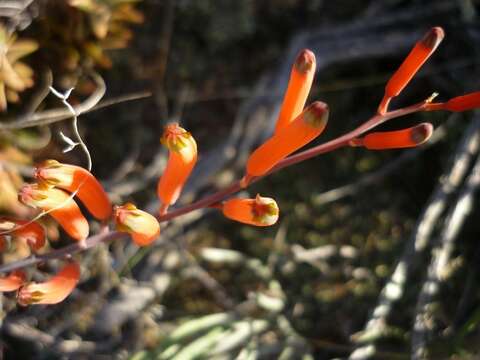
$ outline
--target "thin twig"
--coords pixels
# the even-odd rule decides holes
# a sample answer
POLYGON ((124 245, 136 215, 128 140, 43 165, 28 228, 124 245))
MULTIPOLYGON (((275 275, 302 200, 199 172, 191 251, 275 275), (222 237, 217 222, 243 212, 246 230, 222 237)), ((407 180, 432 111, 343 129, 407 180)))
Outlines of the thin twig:
MULTIPOLYGON (((77 140, 77 143, 71 143, 71 140, 67 141, 71 144, 66 151, 64 149, 64 152, 72 150, 76 145, 80 146, 85 154, 87 159, 87 170, 91 172, 92 166, 92 159, 89 151, 79 132, 78 125, 78 115, 79 115, 68 101, 68 99, 73 89, 73 88, 69 89, 63 94, 59 92, 52 87, 50 89, 54 95, 58 97, 67 108, 70 112, 72 117, 72 126, 74 134, 77 140)), ((77 192, 85 181, 85 178, 78 187, 77 192)), ((64 139, 68 139, 64 136, 63 134, 64 139)))
MULTIPOLYGON (((0 131, 5 130, 23 129, 24 128, 46 125, 66 119, 70 118, 73 115, 69 109, 59 108, 61 109, 53 109, 26 115, 16 118, 9 122, 4 122, 0 123, 0 131)), ((93 72, 92 76, 97 86, 94 92, 82 103, 73 107, 75 114, 79 115, 92 109, 104 96, 106 89, 105 83, 101 76, 93 72)))
POLYGON ((43 72, 41 77, 42 79, 41 83, 39 87, 32 96, 25 108, 24 113, 30 115, 34 113, 45 99, 50 92, 49 88, 53 83, 53 76, 51 71, 52 70, 48 69, 43 72))
POLYGON ((147 98, 152 96, 152 93, 149 91, 139 91, 141 92, 136 92, 128 94, 118 96, 113 98, 100 101, 99 103, 90 109, 86 110, 85 113, 87 113, 107 107, 118 104, 126 102, 138 100, 147 98))

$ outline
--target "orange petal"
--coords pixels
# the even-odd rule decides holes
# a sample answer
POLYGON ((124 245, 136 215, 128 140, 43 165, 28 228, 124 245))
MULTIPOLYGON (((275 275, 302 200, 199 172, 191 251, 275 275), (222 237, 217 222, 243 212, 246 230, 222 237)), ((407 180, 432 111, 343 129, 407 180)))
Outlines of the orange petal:
POLYGON ((327 105, 323 102, 317 101, 310 105, 296 118, 290 123, 279 131, 272 137, 254 151, 250 156, 247 162, 247 174, 250 176, 260 176, 265 174, 281 160, 313 140, 322 133, 327 123, 329 110, 327 105))
POLYGON ((130 233, 135 243, 140 246, 144 246, 148 245, 160 235, 160 226, 156 218, 147 212, 137 209, 134 204, 128 203, 122 206, 116 206, 114 209, 114 215, 118 231, 126 232, 130 233))
POLYGON ((25 242, 32 250, 37 251, 45 245, 46 239, 44 228, 40 224, 36 222, 32 222, 28 220, 23 220, 7 218, 2 218, 4 219, 0 219, 0 231, 5 231, 9 226, 12 231, 9 234, 16 240, 20 240, 25 242), (13 226, 9 225, 12 224, 13 226))
POLYGON ((170 151, 169 159, 166 167, 157 185, 157 193, 162 203, 168 206, 174 204, 178 199, 184 185, 197 161, 197 146, 195 141, 191 134, 177 124, 173 123, 166 126, 162 139, 162 143, 168 147, 170 151))
POLYGON ((21 287, 24 284, 26 277, 25 273, 21 270, 14 270, 14 271, 10 273, 7 277, 0 278, 0 290, 1 292, 5 292, 14 291, 21 287))
POLYGON ((35 169, 35 176, 38 181, 47 183, 71 192, 77 191, 76 195, 94 217, 100 220, 106 220, 111 216, 112 210, 112 206, 108 197, 102 186, 96 178, 87 170, 81 167, 73 165, 60 163, 55 160, 47 160, 35 169))
POLYGON ((42 283, 31 283, 24 286, 19 290, 17 298, 18 303, 23 306, 34 304, 55 304, 64 300, 75 288, 80 278, 80 267, 76 262, 71 262, 66 265, 55 275, 48 280, 42 283))
POLYGON ((472 110, 480 107, 480 91, 475 92, 453 98, 444 104, 444 108, 447 110, 457 112, 472 110))
POLYGON ((298 55, 292 68, 288 86, 281 107, 278 119, 276 123, 275 133, 287 125, 299 115, 303 110, 310 91, 315 73, 316 66, 316 62, 314 53, 307 49, 303 49, 298 55))
POLYGON ((86 239, 89 233, 89 226, 87 221, 81 212, 75 201, 65 191, 44 185, 40 184, 28 184, 23 186, 19 193, 19 200, 26 205, 48 211, 50 215, 54 218, 71 237, 79 241, 86 239))
POLYGON ((236 198, 228 200, 223 204, 222 210, 225 217, 239 222, 256 226, 271 226, 277 222, 279 214, 279 209, 274 199, 257 195, 255 199, 244 199, 236 198))
POLYGON ((362 145, 368 149, 375 150, 391 149, 416 147, 426 142, 431 136, 433 132, 433 126, 429 123, 423 123, 410 128, 395 131, 385 132, 377 132, 368 134, 355 145, 362 145))

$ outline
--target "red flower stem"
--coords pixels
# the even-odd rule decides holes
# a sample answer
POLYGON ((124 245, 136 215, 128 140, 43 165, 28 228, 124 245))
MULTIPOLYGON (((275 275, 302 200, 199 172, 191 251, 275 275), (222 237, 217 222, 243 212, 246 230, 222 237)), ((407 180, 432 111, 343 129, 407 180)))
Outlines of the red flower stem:
POLYGON ((380 114, 386 114, 388 110, 388 107, 392 98, 385 94, 381 101, 377 111, 379 115, 380 114))
POLYGON ((428 102, 424 101, 422 102, 411 106, 386 113, 382 115, 378 114, 373 117, 357 128, 350 132, 342 136, 299 153, 291 156, 278 163, 267 175, 268 175, 286 167, 296 164, 321 154, 329 152, 348 145, 351 140, 360 136, 366 132, 389 120, 417 112, 424 111, 428 102))
MULTIPOLYGON (((263 178, 284 168, 298 163, 324 153, 330 152, 341 147, 349 145, 349 141, 361 135, 371 129, 391 119, 401 117, 413 113, 425 110, 426 102, 423 102, 401 109, 389 112, 383 115, 376 115, 356 129, 346 134, 328 142, 316 146, 312 148, 291 156, 281 161, 265 175, 258 177, 252 177, 249 183, 249 185, 263 178)), ((193 203, 170 212, 158 218, 159 222, 164 222, 201 208, 205 208, 214 203, 220 202, 229 196, 243 189, 240 184, 240 181, 236 181, 228 187, 193 203)))
MULTIPOLYGON (((337 149, 348 145, 351 140, 358 137, 377 126, 391 119, 426 110, 428 103, 426 100, 417 104, 404 108, 388 112, 382 115, 377 114, 357 128, 352 131, 337 138, 291 156, 281 161, 265 175, 257 177, 253 177, 249 183, 251 184, 263 178, 284 168, 306 160, 321 154, 330 152, 337 149)), ((67 246, 42 255, 34 255, 24 259, 6 264, 0 266, 0 273, 3 273, 30 266, 53 259, 57 259, 66 257, 93 247, 100 243, 116 240, 127 235, 114 231, 102 233, 87 238, 85 248, 76 243, 67 246)), ((173 219, 190 212, 203 208, 207 208, 211 205, 219 202, 239 191, 243 189, 240 185, 240 181, 236 181, 226 188, 186 206, 177 209, 158 217, 159 222, 165 222, 173 219)), ((431 108, 428 110, 437 110, 431 108)))

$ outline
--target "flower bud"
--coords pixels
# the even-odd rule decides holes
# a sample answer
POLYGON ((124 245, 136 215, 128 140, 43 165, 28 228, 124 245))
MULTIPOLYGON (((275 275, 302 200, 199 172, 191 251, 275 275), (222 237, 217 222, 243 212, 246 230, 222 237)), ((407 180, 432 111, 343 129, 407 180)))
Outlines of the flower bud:
POLYGON ((122 206, 118 206, 114 207, 114 216, 118 231, 130 233, 135 243, 140 246, 144 246, 148 245, 160 235, 160 227, 158 222, 154 216, 144 211, 137 209, 132 203, 128 203, 122 206))
POLYGON ((0 219, 0 232, 7 232, 11 235, 14 240, 24 241, 32 250, 37 251, 45 245, 46 239, 44 228, 38 223, 34 221, 4 218, 5 219, 0 219))
POLYGON ((22 287, 19 291, 17 296, 17 300, 20 305, 25 306, 33 304, 55 304, 63 301, 75 289, 80 277, 80 266, 75 262, 71 262, 66 265, 55 275, 45 282, 39 283, 30 283, 22 287))
POLYGON ((222 209, 224 216, 228 218, 239 222, 256 226, 271 226, 277 222, 279 214, 279 209, 274 199, 266 197, 261 197, 258 193, 255 199, 244 199, 236 198, 228 200, 223 204, 222 209))
POLYGON ((162 208, 160 212, 164 213, 169 206, 174 204, 178 199, 184 185, 197 161, 197 145, 192 135, 176 123, 166 125, 161 141, 169 150, 169 157, 167 165, 158 183, 157 189, 157 193, 162 203, 162 208))
POLYGON ((411 80, 422 66, 434 52, 444 37, 444 30, 440 27, 433 27, 414 47, 397 70, 392 76, 386 84, 384 97, 379 107, 379 113, 382 114, 386 112, 390 99, 400 94, 400 93, 411 80))
POLYGON ((329 112, 328 107, 325 103, 318 101, 308 106, 301 114, 290 123, 281 129, 251 154, 247 162, 247 177, 260 176, 264 175, 280 161, 292 153, 310 142, 322 133, 328 120, 328 116, 329 112))
POLYGON ((36 179, 40 182, 44 182, 50 185, 72 192, 77 191, 76 195, 94 217, 100 220, 106 220, 111 216, 112 210, 112 206, 108 197, 102 186, 99 182, 90 172, 83 168, 78 166, 67 164, 62 164, 55 160, 47 160, 36 168, 35 173, 36 179))
POLYGON ((276 123, 275 133, 295 119, 303 110, 311 88, 316 68, 316 62, 314 53, 307 49, 303 49, 298 55, 292 68, 288 86, 281 107, 278 119, 276 123))
POLYGON ((13 270, 15 271, 11 272, 8 276, 0 278, 0 290, 1 292, 5 292, 14 291, 21 287, 24 283, 26 278, 24 271, 20 270, 13 270))
POLYGON ((368 149, 373 150, 379 150, 416 147, 424 143, 431 137, 433 131, 433 126, 429 123, 423 123, 410 128, 395 131, 383 132, 376 132, 368 134, 362 139, 355 139, 352 145, 357 146, 363 146, 368 149))
POLYGON ((466 111, 478 108, 480 108, 480 91, 452 98, 443 105, 444 109, 455 112, 459 112, 466 111))
POLYGON ((444 38, 444 30, 440 27, 434 27, 425 35, 423 39, 416 43, 414 47, 395 73, 393 75, 386 85, 385 94, 389 97, 397 96, 410 81, 420 68, 433 53, 444 38))
POLYGON ((81 212, 75 201, 65 191, 51 187, 44 184, 25 184, 19 193, 19 200, 26 205, 48 212, 73 239, 80 241, 84 240, 88 237, 89 231, 89 226, 87 221, 81 212))

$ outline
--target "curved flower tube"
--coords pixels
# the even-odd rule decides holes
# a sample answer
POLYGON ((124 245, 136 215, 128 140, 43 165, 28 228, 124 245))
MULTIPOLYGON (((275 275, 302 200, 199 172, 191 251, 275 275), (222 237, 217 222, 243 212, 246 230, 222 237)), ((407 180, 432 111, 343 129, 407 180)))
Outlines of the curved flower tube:
POLYGON ((402 148, 409 148, 418 146, 426 142, 431 136, 433 132, 433 126, 429 123, 423 123, 410 128, 400 130, 385 132, 376 132, 368 134, 364 138, 351 140, 350 146, 363 146, 368 149, 373 150, 395 149, 402 148))
POLYGON ((248 184, 249 179, 254 176, 261 176, 265 174, 281 160, 313 140, 323 132, 327 123, 329 111, 328 107, 324 102, 316 101, 310 105, 296 118, 289 124, 280 130, 252 153, 247 161, 246 172, 247 173, 242 182, 248 184))
POLYGON ((280 110, 279 116, 276 124, 275 133, 287 125, 297 117, 303 110, 311 88, 316 68, 316 61, 314 53, 308 49, 304 49, 298 54, 292 69, 288 85, 280 110))
POLYGON ((160 235, 160 226, 156 218, 147 212, 137 209, 135 205, 128 203, 122 206, 116 206, 114 209, 114 216, 118 231, 130 233, 134 242, 140 246, 144 246, 148 245, 160 235))
POLYGON ((160 210, 160 214, 165 213, 169 206, 173 205, 178 199, 185 183, 197 161, 197 145, 192 135, 176 123, 166 125, 161 141, 170 151, 167 165, 158 183, 157 189, 157 193, 162 205, 160 210))
POLYGON ((45 245, 46 240, 45 231, 43 227, 38 223, 34 221, 23 220, 15 219, 5 218, 0 220, 0 231, 2 232, 7 231, 16 240, 24 241, 32 250, 37 251, 45 245))
POLYGON ((94 217, 100 220, 106 220, 112 215, 112 206, 106 193, 99 181, 87 170, 81 167, 73 165, 60 163, 55 160, 47 160, 38 166, 35 170, 35 178, 40 182, 44 182, 50 185, 72 192, 76 191, 76 195, 94 217))
POLYGON ((7 292, 14 291, 20 288, 25 282, 26 276, 23 270, 13 270, 15 271, 11 272, 8 276, 0 278, 0 292, 7 292))
POLYGON ((255 199, 246 199, 236 198, 228 200, 222 205, 222 211, 225 217, 243 223, 256 226, 271 226, 277 222, 279 214, 279 209, 274 199, 266 197, 261 197, 258 193, 255 199))
POLYGON ((19 200, 26 205, 32 207, 41 209, 48 212, 72 238, 79 241, 83 241, 88 237, 89 231, 89 226, 87 221, 81 212, 75 201, 65 191, 48 186, 44 184, 25 184, 19 192, 19 200))
POLYGON ((63 301, 75 289, 80 277, 80 267, 78 263, 74 262, 70 262, 63 267, 58 273, 45 282, 39 283, 30 283, 20 288, 17 296, 17 300, 20 305, 25 306, 33 304, 56 304, 63 301))

